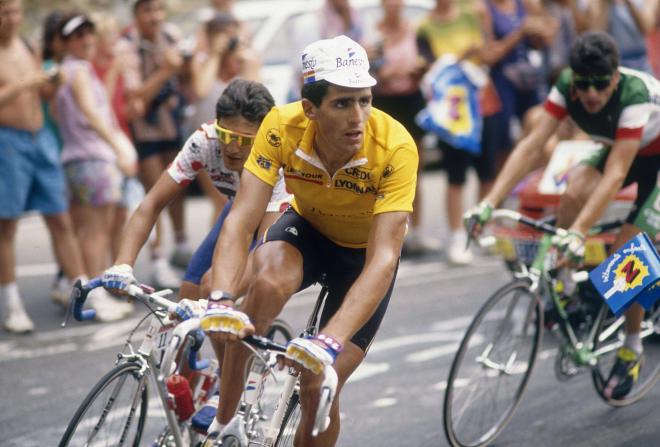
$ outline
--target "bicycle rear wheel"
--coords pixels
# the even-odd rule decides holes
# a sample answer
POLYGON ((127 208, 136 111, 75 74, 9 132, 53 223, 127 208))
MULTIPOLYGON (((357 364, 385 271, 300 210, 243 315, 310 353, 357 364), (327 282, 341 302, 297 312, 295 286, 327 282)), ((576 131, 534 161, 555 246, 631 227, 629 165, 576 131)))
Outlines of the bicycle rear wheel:
POLYGON ((617 407, 629 405, 640 399, 650 390, 660 377, 660 305, 656 305, 654 309, 646 312, 642 325, 641 334, 644 352, 638 379, 631 391, 625 398, 616 400, 607 398, 603 392, 605 385, 615 361, 617 349, 623 345, 624 335, 624 317, 614 318, 608 310, 607 306, 603 304, 603 316, 597 321, 598 327, 595 338, 594 351, 597 356, 597 363, 592 369, 592 380, 598 395, 608 404, 617 407))
POLYGON ((470 325, 461 343, 451 366, 444 399, 444 427, 447 438, 452 446, 484 446, 491 442, 507 424, 522 397, 532 370, 541 336, 542 324, 541 306, 537 296, 529 291, 529 283, 524 280, 516 280, 499 289, 481 308, 470 325))
POLYGON ((281 426, 275 443, 275 447, 293 447, 295 436, 301 417, 300 397, 298 391, 295 389, 289 400, 287 406, 281 426))
POLYGON ((74 415, 65 432, 58 446, 106 446, 123 444, 138 447, 141 439, 148 407, 147 376, 140 375, 141 366, 136 363, 129 362, 117 365, 97 383, 86 397, 74 415))

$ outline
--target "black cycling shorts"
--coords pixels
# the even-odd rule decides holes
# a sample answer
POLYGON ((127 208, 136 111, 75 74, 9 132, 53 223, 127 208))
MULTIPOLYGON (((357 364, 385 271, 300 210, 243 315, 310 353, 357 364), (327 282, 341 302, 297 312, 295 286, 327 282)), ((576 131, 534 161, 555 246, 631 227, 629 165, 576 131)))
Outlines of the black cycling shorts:
MULTIPOLYGON (((300 290, 304 289, 317 282, 325 275, 324 281, 328 288, 328 295, 321 316, 320 327, 323 328, 342 304, 344 297, 363 269, 365 261, 366 249, 358 248, 348 248, 337 245, 317 231, 314 227, 289 207, 267 231, 263 239, 263 243, 271 241, 283 241, 289 243, 299 250, 303 258, 303 279, 300 290)), ((352 338, 350 341, 366 352, 378 329, 386 311, 393 288, 396 275, 396 271, 388 290, 373 315, 366 323, 352 338)))

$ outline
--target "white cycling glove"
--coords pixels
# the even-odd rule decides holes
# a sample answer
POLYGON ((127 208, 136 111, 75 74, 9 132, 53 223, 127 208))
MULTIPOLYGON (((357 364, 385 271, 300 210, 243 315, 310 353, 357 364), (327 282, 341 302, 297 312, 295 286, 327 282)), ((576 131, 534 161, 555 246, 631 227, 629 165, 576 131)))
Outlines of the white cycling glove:
POLYGON ((581 232, 574 230, 570 230, 563 236, 554 236, 552 240, 553 245, 558 248, 561 253, 567 258, 572 265, 581 265, 583 261, 585 253, 585 237, 581 232))
POLYGON ((201 318, 204 314, 207 308, 207 300, 201 300, 181 299, 177 304, 175 311, 173 312, 176 316, 178 318, 184 321, 193 318, 201 318))
POLYGON ((200 321, 201 328, 206 332, 221 332, 239 335, 240 331, 251 324, 249 317, 244 313, 231 307, 219 303, 213 300, 209 300, 206 310, 200 321))
POLYGON ((480 227, 483 227, 490 219, 493 211, 493 207, 485 201, 481 201, 476 205, 472 207, 464 213, 463 218, 466 229, 470 232, 474 231, 473 230, 472 226, 476 224, 480 227))
POLYGON ((315 342, 311 339, 298 337, 292 340, 287 344, 287 348, 285 357, 298 363, 315 374, 319 374, 323 371, 325 366, 333 364, 337 354, 329 347, 325 347, 315 342))
POLYGON ((107 269, 103 274, 101 280, 103 287, 110 290, 115 290, 126 291, 130 285, 138 283, 134 276, 132 267, 127 264, 118 264, 120 265, 115 265, 107 269))

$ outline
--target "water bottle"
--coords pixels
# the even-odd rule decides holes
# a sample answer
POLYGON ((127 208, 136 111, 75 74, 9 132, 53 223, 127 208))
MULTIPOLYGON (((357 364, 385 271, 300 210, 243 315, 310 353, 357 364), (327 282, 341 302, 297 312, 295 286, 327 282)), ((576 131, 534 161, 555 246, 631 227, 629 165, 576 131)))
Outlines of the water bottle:
POLYGON ((189 419, 194 412, 194 406, 192 394, 188 380, 185 377, 178 374, 175 374, 167 378, 166 385, 169 392, 173 397, 175 406, 175 412, 180 421, 184 421, 189 419))

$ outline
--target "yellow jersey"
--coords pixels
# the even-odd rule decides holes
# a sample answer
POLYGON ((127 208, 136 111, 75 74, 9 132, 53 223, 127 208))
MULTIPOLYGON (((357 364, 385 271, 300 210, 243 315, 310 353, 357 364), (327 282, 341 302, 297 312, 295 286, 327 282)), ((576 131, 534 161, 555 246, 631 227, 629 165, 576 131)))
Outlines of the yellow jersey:
POLYGON ((295 211, 304 218, 322 234, 338 245, 353 248, 366 248, 372 219, 375 214, 398 211, 411 212, 415 192, 418 161, 418 154, 414 140, 402 125, 384 112, 372 108, 371 114, 365 128, 363 144, 350 161, 331 176, 324 167, 313 147, 316 128, 316 123, 305 116, 300 101, 271 109, 260 126, 253 148, 244 168, 272 187, 277 182, 279 167, 283 169, 287 189, 294 197, 291 204, 295 211))

